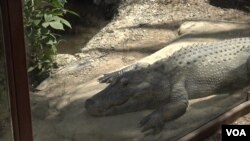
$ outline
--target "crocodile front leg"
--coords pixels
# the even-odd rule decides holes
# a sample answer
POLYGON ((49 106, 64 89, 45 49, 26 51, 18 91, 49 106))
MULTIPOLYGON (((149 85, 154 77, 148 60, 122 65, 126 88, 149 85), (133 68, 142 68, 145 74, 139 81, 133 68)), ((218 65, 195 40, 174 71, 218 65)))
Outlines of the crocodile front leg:
POLYGON ((116 71, 106 74, 105 74, 97 80, 101 83, 110 83, 116 80, 116 78, 117 78, 125 73, 130 71, 137 70, 148 67, 150 65, 146 63, 136 63, 138 64, 134 64, 124 68, 120 70, 116 71))
POLYGON ((179 117, 185 113, 188 106, 188 95, 184 85, 184 81, 178 83, 173 86, 172 92, 170 96, 170 102, 165 105, 159 108, 153 112, 149 115, 142 119, 140 123, 140 127, 142 128, 142 132, 147 132, 145 131, 152 130, 147 133, 148 134, 156 134, 160 132, 163 129, 165 122, 170 121, 179 117))

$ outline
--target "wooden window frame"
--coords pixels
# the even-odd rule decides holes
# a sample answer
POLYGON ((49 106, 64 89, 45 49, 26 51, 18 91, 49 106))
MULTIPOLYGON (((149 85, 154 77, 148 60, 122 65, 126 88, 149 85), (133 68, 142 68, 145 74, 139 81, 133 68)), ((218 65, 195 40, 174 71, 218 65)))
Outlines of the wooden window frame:
POLYGON ((1 0, 1 6, 3 22, 4 44, 7 65, 8 79, 8 83, 10 99, 11 111, 12 120, 13 134, 14 141, 33 141, 32 132, 32 128, 31 115, 29 95, 28 80, 27 70, 26 63, 26 57, 24 37, 22 9, 22 0, 1 0))

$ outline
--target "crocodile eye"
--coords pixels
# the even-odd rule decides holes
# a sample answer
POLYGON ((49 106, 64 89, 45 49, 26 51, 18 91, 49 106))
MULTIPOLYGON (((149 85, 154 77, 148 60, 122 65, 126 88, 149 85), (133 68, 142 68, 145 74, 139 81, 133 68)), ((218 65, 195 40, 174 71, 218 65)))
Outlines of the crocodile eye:
POLYGON ((127 86, 129 83, 127 82, 129 82, 127 78, 122 78, 120 81, 123 86, 127 86))

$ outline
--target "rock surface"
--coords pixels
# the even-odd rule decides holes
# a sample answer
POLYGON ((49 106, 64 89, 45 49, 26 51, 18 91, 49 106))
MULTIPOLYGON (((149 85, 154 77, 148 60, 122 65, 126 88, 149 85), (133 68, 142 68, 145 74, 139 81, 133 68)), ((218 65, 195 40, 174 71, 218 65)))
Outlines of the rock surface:
POLYGON ((76 57, 74 55, 66 54, 59 54, 55 56, 55 63, 56 63, 58 67, 63 66, 64 66, 73 62, 77 61, 76 57))

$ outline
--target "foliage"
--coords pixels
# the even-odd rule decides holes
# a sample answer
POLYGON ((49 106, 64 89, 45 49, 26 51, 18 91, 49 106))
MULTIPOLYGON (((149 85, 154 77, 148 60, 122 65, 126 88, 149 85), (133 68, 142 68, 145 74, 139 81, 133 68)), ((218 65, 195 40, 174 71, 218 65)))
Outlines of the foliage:
POLYGON ((26 32, 26 38, 28 39, 27 43, 29 67, 28 72, 31 73, 34 78, 40 78, 49 75, 53 66, 54 58, 57 52, 57 46, 59 42, 57 38, 58 35, 54 31, 60 30, 64 30, 65 26, 72 28, 69 22, 62 17, 69 11, 64 8, 64 6, 67 1, 65 0, 24 0, 24 24, 26 32))

